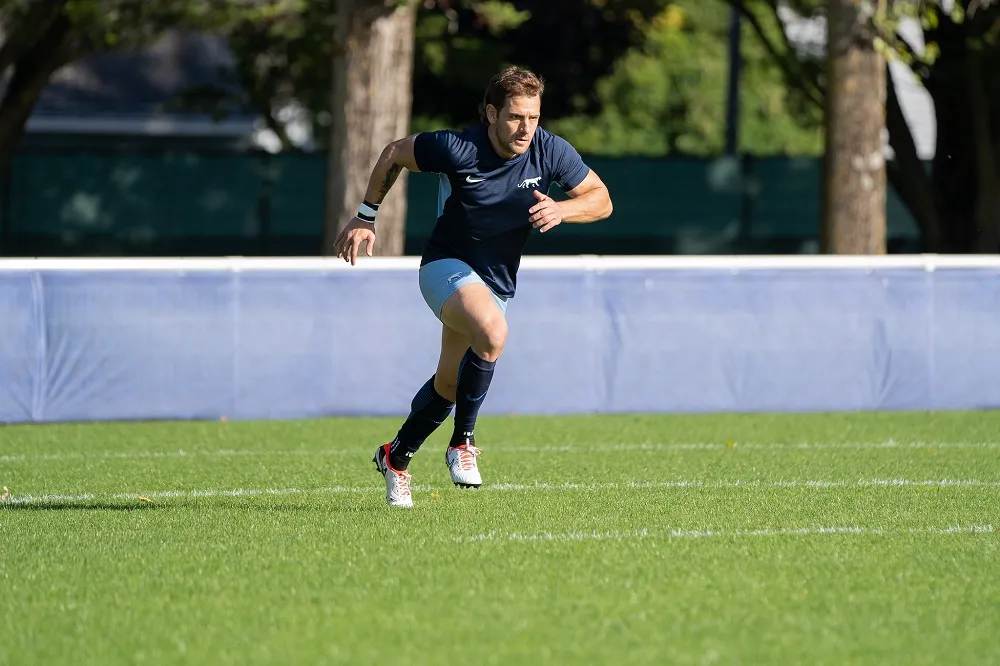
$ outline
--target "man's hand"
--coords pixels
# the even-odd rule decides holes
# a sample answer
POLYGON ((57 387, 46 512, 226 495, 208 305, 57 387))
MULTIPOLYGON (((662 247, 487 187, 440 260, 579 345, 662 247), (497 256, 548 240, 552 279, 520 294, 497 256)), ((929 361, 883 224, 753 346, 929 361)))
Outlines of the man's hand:
POLYGON ((563 211, 560 203, 552 199, 537 189, 532 191, 538 201, 539 202, 529 209, 530 219, 534 228, 538 229, 543 233, 560 224, 563 219, 563 211))
POLYGON ((355 216, 338 236, 334 244, 338 258, 342 257, 345 261, 355 265, 361 243, 365 242, 367 256, 372 256, 375 237, 374 225, 355 216))

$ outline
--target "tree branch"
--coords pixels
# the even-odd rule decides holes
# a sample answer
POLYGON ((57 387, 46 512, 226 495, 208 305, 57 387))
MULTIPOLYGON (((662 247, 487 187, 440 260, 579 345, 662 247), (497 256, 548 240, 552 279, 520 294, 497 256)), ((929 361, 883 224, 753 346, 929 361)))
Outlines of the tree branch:
POLYGON ((59 15, 40 38, 14 65, 14 73, 0 103, 0 173, 6 169, 16 143, 19 139, 35 104, 47 85, 52 74, 62 66, 73 59, 72 36, 72 26, 67 16, 59 15))
POLYGON ((269 107, 264 107, 262 102, 257 104, 258 111, 262 114, 267 126, 276 136, 282 145, 282 150, 295 152, 300 149, 294 144, 289 136, 285 127, 274 115, 272 111, 269 107))
POLYGON ((921 73, 918 68, 926 70, 927 62, 920 57, 914 48, 901 33, 894 32, 890 35, 885 35, 880 32, 878 34, 883 35, 884 41, 892 47, 898 55, 902 56, 903 64, 906 64, 918 79, 925 78, 925 74, 921 73))
MULTIPOLYGON (((774 20, 779 27, 786 53, 791 54, 795 53, 795 49, 780 17, 778 13, 778 8, 776 0, 766 0, 766 3, 771 10, 774 20)), ((808 83, 811 88, 815 91, 817 99, 822 100, 824 97, 824 91, 818 80, 809 76, 803 71, 799 73, 803 81, 808 83)), ((796 62, 799 62, 796 56, 796 62)))
POLYGON ((916 62, 919 60, 914 49, 905 38, 904 36, 897 32, 894 32, 894 40, 898 47, 911 62, 916 62))
POLYGON ((0 76, 37 42, 48 29, 63 9, 66 0, 35 1, 30 4, 28 12, 18 24, 12 26, 9 34, 5 35, 5 40, 0 47, 0 76))
POLYGON ((818 81, 813 80, 804 73, 801 69, 792 65, 796 57, 785 32, 776 8, 769 4, 780 27, 787 49, 785 56, 780 53, 775 45, 767 36, 763 26, 757 17, 742 0, 730 0, 731 3, 748 22, 754 30, 765 49, 783 71, 789 81, 800 88, 811 102, 822 109, 823 103, 823 96, 818 81))

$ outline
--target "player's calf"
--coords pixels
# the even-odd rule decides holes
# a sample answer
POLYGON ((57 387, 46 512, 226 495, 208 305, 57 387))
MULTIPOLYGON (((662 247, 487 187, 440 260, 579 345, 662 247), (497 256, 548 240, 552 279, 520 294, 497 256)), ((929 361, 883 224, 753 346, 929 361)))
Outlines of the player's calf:
POLYGON ((456 395, 454 425, 454 430, 450 443, 450 447, 458 447, 464 442, 474 437, 474 430, 479 411, 486 397, 494 374, 496 362, 482 359, 471 347, 463 358, 459 368, 456 395))
POLYGON ((394 469, 402 471, 407 469, 410 460, 426 440, 447 418, 450 413, 454 403, 436 391, 436 374, 424 383, 411 402, 411 411, 389 447, 389 462, 394 469))

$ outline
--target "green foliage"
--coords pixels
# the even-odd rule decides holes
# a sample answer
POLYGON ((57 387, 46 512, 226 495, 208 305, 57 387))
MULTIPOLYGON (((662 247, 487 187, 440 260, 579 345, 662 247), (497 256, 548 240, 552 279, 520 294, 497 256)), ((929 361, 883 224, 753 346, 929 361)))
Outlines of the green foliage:
POLYGON ((1000 5, 994 0, 961 0, 946 3, 941 0, 897 0, 889 4, 886 10, 876 14, 873 21, 879 35, 876 46, 888 58, 900 61, 911 67, 918 78, 924 80, 930 75, 931 70, 945 52, 951 53, 956 49, 979 51, 992 51, 995 58, 998 38, 1000 34, 1000 5), (917 20, 923 34, 923 48, 917 48, 902 37, 900 28, 904 20, 917 20))
MULTIPOLYGON (((518 27, 530 18, 530 12, 518 11, 508 2, 470 0, 465 2, 451 3, 455 7, 423 9, 419 12, 415 33, 416 50, 415 77, 419 80, 424 73, 436 79, 446 81, 448 88, 480 91, 499 63, 507 58, 509 51, 503 37, 508 30, 518 27)), ((414 84, 415 108, 422 105, 420 85, 414 84)))
MULTIPOLYGON (((238 22, 226 33, 236 60, 240 86, 247 92, 249 103, 268 120, 269 125, 283 141, 286 149, 295 147, 284 133, 283 122, 278 118, 281 108, 296 102, 312 121, 315 143, 320 147, 326 146, 331 103, 333 40, 336 22, 337 0, 295 0, 283 7, 284 11, 264 16, 249 16, 238 22)), ((417 41, 424 45, 424 58, 436 76, 453 76, 452 72, 445 72, 445 56, 438 39, 441 35, 455 32, 453 5, 470 12, 476 17, 485 34, 501 37, 505 31, 526 21, 531 14, 515 9, 511 3, 499 0, 462 0, 461 2, 437 3, 449 8, 421 6, 420 19, 416 27, 417 41)), ((457 39, 458 51, 465 62, 493 62, 501 55, 481 38, 459 35, 457 39)), ((413 0, 399 0, 397 4, 402 5, 413 0)))
POLYGON ((227 32, 229 48, 233 51, 238 83, 247 96, 246 103, 263 116, 287 149, 295 147, 285 133, 284 125, 278 118, 283 107, 295 102, 308 112, 313 124, 313 134, 325 141, 331 100, 333 55, 337 0, 296 0, 294 5, 286 7, 287 11, 274 13, 264 17, 246 17, 227 32))
POLYGON ((79 41, 79 50, 83 53, 102 50, 120 50, 142 47, 155 40, 167 29, 186 29, 202 31, 225 31, 243 21, 260 21, 276 15, 297 11, 305 0, 268 0, 235 2, 219 0, 67 0, 64 11, 71 21, 79 41))
POLYGON ((502 0, 475 0, 467 3, 474 12, 478 15, 489 32, 495 36, 501 35, 510 29, 517 27, 530 18, 532 12, 519 10, 510 3, 502 0))
MULTIPOLYGON (((140 49, 156 41, 168 30, 185 30, 226 33, 241 25, 261 25, 302 13, 310 0, 244 0, 237 2, 226 0, 67 0, 63 2, 40 0, 34 3, 18 0, 0 5, 0 25, 5 26, 5 40, 37 41, 55 19, 68 20, 72 31, 72 55, 77 58, 104 51, 124 51, 140 49)), ((0 48, 4 48, 13 41, 0 41, 0 48)), ((7 66, 16 63, 12 61, 1 63, 7 66)), ((17 44, 22 49, 28 44, 17 44)), ((284 39, 288 35, 275 35, 284 39)))
POLYGON ((498 69, 508 64, 525 66, 539 73, 547 82, 544 114, 550 118, 593 113, 599 110, 600 102, 594 88, 595 81, 610 72, 615 61, 644 38, 640 26, 662 9, 663 0, 537 0, 510 3, 523 11, 518 13, 500 12, 523 18, 530 9, 530 19, 506 23, 500 33, 489 23, 488 12, 477 2, 441 2, 434 8, 423 7, 418 15, 414 77, 414 113, 416 117, 441 118, 448 124, 463 124, 473 120, 487 81, 498 69))
MULTIPOLYGON (((596 83, 603 110, 593 118, 583 115, 549 121, 548 126, 574 142, 581 150, 592 154, 613 155, 718 154, 724 150, 725 118, 728 73, 727 36, 729 21, 728 5, 718 1, 681 0, 666 5, 652 20, 642 26, 646 36, 643 44, 631 50, 614 65, 613 72, 596 83)), ((804 117, 791 113, 788 90, 779 70, 751 29, 745 26, 742 37, 743 68, 740 91, 740 150, 756 154, 818 154, 822 146, 822 117, 817 113, 804 117)))
MULTIPOLYGON (((439 0, 420 4, 416 34, 414 129, 471 121, 485 81, 502 65, 517 61, 541 72, 550 83, 545 109, 547 121, 590 152, 653 155, 672 153, 706 154, 721 151, 723 141, 727 67, 726 44, 729 11, 719 0, 669 2, 665 0, 556 0, 528 5, 500 0, 439 0), (555 39, 538 40, 553 18, 561 18, 566 32, 555 39)), ((225 35, 236 59, 236 81, 244 97, 233 101, 231 90, 201 89, 188 91, 178 105, 205 110, 230 109, 234 101, 262 113, 288 149, 292 147, 278 114, 282 108, 296 102, 312 120, 319 146, 324 145, 331 101, 333 40, 336 17, 336 0, 280 0, 233 2, 221 0, 68 0, 66 10, 79 36, 80 52, 141 48, 170 28, 208 30, 225 35)), ((780 76, 748 34, 744 48, 743 125, 744 147, 755 152, 810 152, 819 142, 813 126, 791 117, 780 76)))

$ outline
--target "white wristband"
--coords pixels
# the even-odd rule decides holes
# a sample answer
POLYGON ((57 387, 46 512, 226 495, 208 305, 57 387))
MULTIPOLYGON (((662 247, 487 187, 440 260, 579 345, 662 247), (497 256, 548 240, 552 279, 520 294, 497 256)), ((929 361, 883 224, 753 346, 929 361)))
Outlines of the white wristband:
POLYGON ((371 205, 366 202, 362 202, 359 207, 358 214, 359 218, 368 222, 374 223, 377 215, 378 209, 377 205, 371 205))

